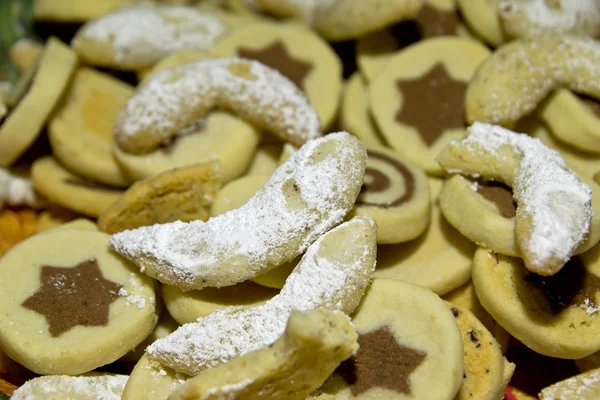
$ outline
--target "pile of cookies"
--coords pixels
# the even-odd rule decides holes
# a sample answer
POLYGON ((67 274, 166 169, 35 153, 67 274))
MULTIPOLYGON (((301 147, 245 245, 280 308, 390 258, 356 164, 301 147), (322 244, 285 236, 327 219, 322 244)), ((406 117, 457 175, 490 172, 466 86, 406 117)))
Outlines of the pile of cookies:
MULTIPOLYGON (((172 399, 592 399, 600 397, 600 41, 600 4, 595 0, 339 0, 69 1, 33 0, 32 30, 14 28, 0 71, 0 321, 0 399, 172 399)), ((17 16, 24 3, 11 3, 17 16)))

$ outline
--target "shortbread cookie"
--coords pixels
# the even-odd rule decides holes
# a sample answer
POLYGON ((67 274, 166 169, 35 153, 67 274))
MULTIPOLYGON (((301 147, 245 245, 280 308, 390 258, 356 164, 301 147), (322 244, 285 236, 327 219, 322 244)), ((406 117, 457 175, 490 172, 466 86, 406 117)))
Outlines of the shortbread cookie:
POLYGON ((146 337, 144 341, 139 344, 120 359, 121 362, 131 365, 137 363, 144 356, 146 348, 157 340, 165 337, 174 332, 180 325, 169 313, 166 309, 163 309, 161 313, 158 321, 152 332, 146 337))
POLYGON ((340 113, 340 124, 341 128, 358 137, 366 146, 373 147, 379 147, 383 146, 383 142, 375 124, 374 123, 370 114, 367 93, 367 87, 363 80, 362 76, 356 71, 348 80, 344 88, 340 113))
POLYGON ((36 0, 33 4, 33 15, 36 20, 58 22, 82 22, 100 17, 125 5, 132 4, 135 0, 91 0, 83 2, 76 0, 62 0, 59 2, 52 0, 36 0))
POLYGON ((81 374, 117 360, 142 341, 151 333, 157 321, 154 285, 151 279, 136 271, 133 265, 109 250, 107 244, 110 237, 102 232, 81 230, 54 230, 25 240, 0 259, 0 281, 11 283, 5 286, 3 301, 0 305, 0 313, 4 316, 0 322, 0 347, 12 358, 29 369, 40 374, 81 374))
POLYGON ((502 0, 498 6, 498 12, 503 29, 510 38, 531 37, 536 37, 549 34, 571 34, 595 37, 600 36, 600 4, 595 0, 581 0, 577 1, 561 0, 531 0, 527 1, 519 0, 502 0))
POLYGON ((133 93, 133 87, 111 76, 86 67, 80 67, 76 72, 62 102, 48 124, 48 132, 53 154, 59 161, 71 170, 83 177, 109 185, 120 187, 125 187, 129 185, 130 181, 116 161, 112 153, 112 128, 119 113, 133 93))
POLYGON ((179 5, 153 5, 149 2, 119 9, 85 24, 77 33, 72 42, 73 48, 87 64, 126 70, 136 70, 150 67, 154 64, 174 51, 186 49, 207 50, 226 33, 227 27, 215 14, 190 7, 179 5))
POLYGON ((216 311, 224 309, 231 306, 258 306, 263 304, 278 294, 278 290, 267 288, 249 281, 245 281, 232 286, 220 288, 205 288, 201 290, 183 291, 174 286, 161 284, 162 293, 162 297, 168 311, 178 323, 183 324, 195 322, 200 318, 204 318, 216 311))
POLYGON ((207 60, 217 57, 209 51, 191 50, 180 50, 172 53, 159 61, 150 68, 141 70, 136 73, 139 81, 139 86, 143 86, 153 77, 161 72, 179 65, 192 62, 207 60))
POLYGON ((11 400, 93 400, 97 399, 106 400, 120 400, 125 386, 129 377, 125 375, 101 374, 92 374, 88 376, 71 376, 61 375, 37 377, 27 382, 13 393, 11 400))
POLYGON ((531 113, 546 96, 554 89, 562 86, 579 93, 600 99, 600 73, 594 66, 600 62, 600 44, 591 38, 570 36, 550 36, 538 36, 534 39, 522 39, 511 42, 496 50, 479 68, 468 85, 465 98, 467 123, 473 123, 477 121, 492 123, 509 127, 521 118, 531 113))
POLYGON ((16 66, 22 74, 26 72, 26 71, 34 66, 43 50, 43 45, 37 41, 29 38, 24 37, 16 41, 10 48, 8 55, 10 62, 16 66))
POLYGON ((270 176, 275 171, 278 166, 278 162, 281 151, 281 146, 265 144, 260 146, 255 153, 253 158, 244 176, 270 176))
POLYGON ((214 160, 218 162, 222 182, 226 183, 244 174, 252 160, 260 140, 260 133, 256 128, 240 119, 226 112, 215 111, 210 113, 204 118, 196 121, 167 142, 164 143, 157 149, 145 154, 129 154, 120 149, 118 145, 113 142, 113 152, 118 162, 127 175, 133 180, 138 180, 147 178, 171 169, 214 160))
POLYGON ((137 182, 124 192, 121 197, 101 214, 98 220, 99 229, 110 234, 140 227, 177 221, 185 222, 198 220, 205 221, 209 218, 210 207, 220 187, 219 167, 217 162, 211 161, 170 170, 158 175, 137 182))
POLYGON ((580 372, 586 372, 591 370, 600 368, 600 350, 586 357, 580 359, 574 360, 574 362, 580 372))
POLYGON ((42 128, 66 87, 77 64, 77 55, 57 39, 51 37, 47 42, 38 62, 29 73, 25 74, 24 81, 20 84, 23 88, 15 98, 8 100, 11 108, 0 126, 0 167, 10 166, 21 155, 25 152, 38 136, 42 128))
POLYGON ((72 230, 70 229, 79 230, 85 230, 98 231, 98 228, 96 224, 90 220, 85 218, 79 218, 74 220, 57 226, 52 229, 59 230, 72 230))
POLYGON ((36 208, 42 201, 39 196, 35 191, 29 178, 16 174, 7 169, 0 168, 0 210, 6 205, 9 206, 26 206, 36 208))
POLYGON ((121 196, 123 192, 122 190, 100 184, 80 177, 63 168, 56 160, 48 156, 39 159, 34 162, 31 171, 31 176, 35 190, 53 202, 67 208, 92 217, 97 217, 121 196))
POLYGON ((307 313, 296 311, 291 312, 284 334, 268 346, 245 354, 226 363, 204 371, 177 388, 169 398, 170 400, 199 399, 271 399, 276 400, 284 397, 289 400, 305 400, 307 396, 321 385, 340 363, 356 353, 358 348, 357 333, 348 316, 338 311, 315 310, 307 313))
POLYGON ((445 170, 471 175, 480 175, 486 179, 493 179, 506 184, 513 188, 513 197, 517 205, 515 216, 515 239, 517 247, 528 269, 539 274, 552 275, 559 271, 568 259, 585 240, 590 228, 593 213, 591 205, 592 195, 589 185, 582 183, 576 174, 565 164, 559 153, 546 147, 538 140, 494 125, 476 123, 468 129, 470 135, 464 140, 451 142, 436 159, 445 170))
POLYGON ((380 148, 376 149, 368 149, 367 165, 362 189, 349 216, 360 215, 368 216, 374 219, 378 227, 377 244, 388 244, 401 243, 414 239, 422 234, 429 224, 431 206, 429 184, 425 173, 394 151, 380 148))
POLYGON ((429 174, 442 175, 443 171, 435 161, 435 157, 444 146, 453 139, 459 138, 465 135, 464 114, 464 100, 467 84, 482 61, 488 57, 489 51, 484 45, 470 39, 454 37, 440 37, 426 40, 413 45, 394 56, 369 87, 369 103, 376 122, 387 142, 395 149, 429 174))
POLYGON ((342 76, 342 68, 340 60, 331 47, 316 34, 301 25, 293 24, 263 24, 257 23, 245 26, 235 30, 220 41, 211 51, 218 56, 227 57, 237 56, 258 61, 280 72, 302 90, 318 114, 324 130, 330 127, 336 118, 340 96, 342 76))
POLYGON ((376 248, 376 227, 373 221, 365 217, 356 217, 323 235, 311 245, 279 294, 262 306, 254 307, 232 307, 217 311, 195 323, 184 325, 171 335, 154 343, 147 350, 150 357, 171 368, 191 375, 272 343, 284 332, 286 322, 292 310, 309 311, 315 309, 339 310, 349 314, 357 307, 371 278, 375 266, 376 248), (339 243, 353 243, 350 248, 339 243))
POLYGON ((560 399, 567 400, 592 400, 597 399, 600 394, 600 369, 595 369, 559 382, 544 389, 539 394, 540 400, 556 400, 560 399))
POLYGON ((255 277, 293 259, 304 252, 309 245, 328 230, 340 223, 353 206, 362 186, 366 161, 365 147, 353 135, 341 132, 308 142, 274 173, 265 186, 242 207, 209 219, 206 223, 199 221, 187 223, 177 222, 140 228, 115 234, 111 241, 112 248, 140 266, 144 272, 164 283, 175 285, 185 290, 227 286, 255 277))
POLYGON ((589 251, 573 258, 554 276, 540 276, 528 271, 520 259, 496 254, 482 248, 476 251, 473 268, 473 283, 478 297, 485 309, 513 336, 538 353, 553 357, 573 359, 587 356, 600 350, 600 316, 597 305, 598 299, 600 264, 598 260, 599 245, 589 251))
POLYGON ((174 371, 149 358, 147 354, 144 354, 135 366, 130 375, 122 395, 121 400, 167 400, 170 394, 179 386, 189 379, 188 375, 182 374, 174 371))
POLYGON ((501 347, 494 337, 476 316, 466 309, 459 306, 448 304, 458 324, 462 337, 464 353, 464 379, 455 399, 460 400, 472 399, 491 400, 501 399, 515 369, 515 364, 509 363, 503 355, 501 347))
POLYGON ((149 152, 176 135, 181 130, 215 107, 228 109, 254 124, 277 135, 282 139, 296 145, 301 145, 310 139, 321 136, 319 117, 308 101, 294 83, 275 70, 258 62, 235 58, 204 61, 180 65, 156 75, 131 98, 119 116, 114 128, 114 139, 124 152, 136 154, 149 152))
POLYGON ((352 319, 359 334, 359 351, 340 366, 319 391, 325 394, 332 394, 335 399, 434 399, 454 399, 463 380, 463 364, 464 356, 460 330, 448 306, 432 292, 405 282, 385 279, 374 279, 352 319))
POLYGON ((499 46, 508 40, 508 38, 502 27, 498 11, 498 7, 503 0, 457 0, 457 4, 461 14, 469 28, 479 37, 490 46, 495 47, 499 46))

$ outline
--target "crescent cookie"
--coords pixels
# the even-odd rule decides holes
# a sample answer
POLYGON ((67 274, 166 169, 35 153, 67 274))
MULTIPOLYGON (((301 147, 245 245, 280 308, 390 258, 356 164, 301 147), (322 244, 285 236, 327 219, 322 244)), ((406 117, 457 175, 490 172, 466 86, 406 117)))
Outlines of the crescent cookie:
POLYGON ((286 322, 292 310, 307 311, 315 309, 339 310, 349 314, 357 307, 371 278, 375 266, 376 248, 376 227, 373 221, 365 217, 357 217, 326 233, 311 245, 279 294, 260 307, 232 307, 217 311, 195 323, 184 325, 168 337, 157 341, 147 349, 149 356, 170 368, 191 375, 272 343, 284 332, 286 322), (343 243, 353 243, 352 247, 344 246, 343 243))
POLYGON ((236 56, 257 61, 278 71, 292 82, 303 92, 317 113, 325 132, 332 125, 337 115, 342 82, 342 66, 340 60, 329 44, 312 31, 302 25, 287 23, 257 23, 244 26, 237 29, 229 34, 209 51, 220 57, 232 57, 236 56))
POLYGON ((593 212, 591 206, 592 197, 589 185, 582 183, 578 177, 565 163, 559 153, 544 146, 539 140, 493 125, 475 123, 469 130, 469 136, 464 140, 451 142, 440 154, 437 159, 442 167, 449 171, 472 175, 480 175, 484 178, 497 180, 513 188, 513 197, 517 205, 515 216, 515 241, 527 268, 534 272, 545 275, 552 275, 558 272, 569 258, 584 241, 589 231, 593 212))
POLYGON ((237 58, 229 58, 196 62, 177 66, 155 76, 136 92, 128 102, 118 118, 114 128, 114 139, 123 151, 136 154, 149 152, 215 107, 228 109, 257 126, 275 134, 284 140, 298 146, 303 144, 308 140, 321 136, 319 117, 295 84, 273 69, 259 62, 237 58))
POLYGON ((154 64, 174 51, 186 49, 207 50, 228 31, 226 25, 213 13, 202 11, 197 8, 178 5, 152 5, 152 3, 145 3, 118 9, 83 25, 72 40, 72 47, 87 64, 126 70, 136 70, 150 67, 154 64))
POLYGON ((111 241, 112 248, 140 266, 145 273, 165 283, 174 285, 185 290, 227 286, 255 277, 297 257, 320 236, 341 222, 353 206, 362 185, 366 162, 366 150, 359 140, 347 133, 341 132, 310 141, 280 166, 261 190, 240 208, 212 218, 206 222, 194 221, 189 223, 177 222, 140 228, 115 234, 111 241))
POLYGON ((562 86, 579 93, 600 99, 600 72, 595 67, 600 61, 600 44, 594 40, 586 37, 542 35, 532 39, 522 39, 513 41, 497 49, 479 68, 468 85, 465 99, 467 123, 471 124, 477 121, 497 124, 510 127, 524 116, 529 115, 552 90, 562 86))
POLYGON ((339 121, 341 128, 356 136, 367 146, 372 147, 383 147, 383 143, 381 136, 372 120, 369 109, 367 86, 359 73, 355 71, 346 82, 343 93, 339 121))
POLYGON ((0 168, 0 211, 5 205, 12 206, 26 206, 36 208, 40 205, 41 199, 34 189, 31 180, 14 173, 7 169, 0 168))
POLYGON ((369 86, 369 102, 373 116, 384 137, 390 145, 394 149, 431 175, 443 175, 444 171, 435 161, 435 157, 444 146, 453 139, 463 137, 465 133, 463 104, 467 85, 477 68, 490 54, 489 50, 482 44, 470 39, 454 37, 440 37, 422 41, 405 49, 394 56, 369 86))
POLYGON ((559 399, 572 400, 592 400, 597 399, 600 392, 600 369, 594 369, 559 382, 543 389, 539 394, 540 400, 554 400, 559 399))
POLYGON ((163 366, 159 363, 149 358, 147 354, 144 354, 132 370, 122 395, 119 400, 167 400, 171 393, 188 379, 191 378, 189 376, 175 371, 169 368, 163 366))
POLYGON ((498 13, 498 9, 501 2, 507 0, 457 0, 457 4, 461 14, 469 28, 480 38, 487 44, 494 48, 509 40, 503 28, 498 13))
POLYGON ((125 375, 101 374, 91 374, 84 376, 76 376, 54 375, 38 377, 28 381, 14 392, 11 398, 13 400, 62 400, 66 399, 81 400, 90 400, 94 399, 111 400, 120 400, 125 386, 129 377, 125 375))

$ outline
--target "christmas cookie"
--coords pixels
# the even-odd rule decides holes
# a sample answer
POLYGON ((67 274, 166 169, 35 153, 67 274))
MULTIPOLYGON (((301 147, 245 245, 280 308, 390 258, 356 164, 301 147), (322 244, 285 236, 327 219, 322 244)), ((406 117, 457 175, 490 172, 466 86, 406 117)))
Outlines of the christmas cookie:
POLYGON ((5 205, 10 206, 21 206, 36 207, 40 205, 42 201, 36 193, 29 178, 14 173, 7 169, 0 168, 0 211, 5 205))
POLYGON ((34 66, 43 50, 43 45, 37 41, 26 37, 18 40, 11 46, 8 55, 10 62, 16 66, 22 74, 24 73, 29 69, 34 66))
POLYGON ((144 272, 164 283, 172 284, 186 290, 227 286, 255 277, 293 259, 304 252, 308 246, 329 229, 340 223, 353 206, 362 186, 366 161, 365 147, 354 137, 343 131, 310 141, 278 168, 263 188, 241 207, 210 219, 206 223, 199 221, 187 223, 177 222, 140 228, 115 234, 111 241, 112 248, 140 266, 144 272))
POLYGON ((592 400, 597 399, 600 394, 600 369, 594 369, 559 382, 543 389, 539 394, 540 400, 556 400, 560 399, 571 400, 592 400))
POLYGON ((65 98, 48 124, 48 132, 53 154, 63 165, 83 177, 109 185, 121 187, 129 186, 130 181, 116 161, 112 153, 112 128, 119 113, 133 93, 133 88, 129 85, 108 75, 86 67, 82 67, 76 70, 71 83, 65 94, 65 98))
POLYGON ((157 321, 155 292, 152 280, 136 271, 132 264, 107 249, 108 235, 95 231, 62 229, 50 231, 44 234, 35 236, 23 242, 4 255, 0 261, 0 280, 5 283, 4 299, 0 306, 0 313, 4 316, 0 322, 0 347, 12 358, 29 369, 40 374, 81 374, 117 360, 145 339, 152 331, 157 321))
POLYGON ((120 359, 120 361, 130 365, 138 362, 145 353, 146 348, 157 340, 166 337, 177 329, 181 325, 172 318, 165 308, 160 314, 160 317, 154 329, 151 334, 147 336, 145 340, 134 348, 120 359))
POLYGON ((100 184, 93 181, 87 180, 72 173, 59 164, 56 160, 48 156, 37 159, 32 166, 31 175, 34 187, 38 192, 53 202, 74 211, 93 217, 97 217, 121 196, 123 192, 122 190, 100 184))
POLYGON ((77 63, 77 55, 57 39, 51 37, 47 42, 38 62, 30 71, 25 74, 17 90, 8 101, 10 108, 0 127, 0 167, 7 167, 14 163, 27 149, 35 140, 68 84, 77 63))
POLYGON ((235 30, 218 43, 211 51, 218 56, 229 57, 235 56, 258 61, 278 71, 294 83, 296 87, 304 93, 318 114, 324 130, 329 128, 336 117, 340 98, 342 71, 341 62, 331 47, 324 40, 308 29, 294 24, 257 24, 248 25, 235 30))
POLYGON ((216 58, 210 51, 190 50, 179 50, 167 56, 159 61, 150 68, 145 69, 138 71, 137 76, 139 81, 139 86, 143 86, 153 77, 161 72, 182 64, 216 58))
POLYGON ((538 353, 552 357, 573 359, 587 356, 600 350, 600 323, 598 309, 598 291, 600 287, 598 253, 600 249, 597 245, 586 253, 572 257, 562 270, 552 276, 541 276, 528 271, 520 259, 496 254, 482 248, 478 249, 474 257, 473 270, 473 283, 478 297, 485 309, 513 336, 538 353))
POLYGON ((118 200, 103 211, 98 220, 99 229, 110 234, 149 225, 179 221, 207 220, 212 202, 220 187, 218 163, 213 161, 170 170, 137 182, 124 192, 118 200))
POLYGON ((372 147, 380 147, 384 145, 370 114, 367 93, 367 87, 359 73, 355 72, 346 83, 343 93, 340 115, 340 125, 343 129, 356 136, 367 146, 372 147))
POLYGON ((503 29, 498 12, 498 8, 502 0, 457 0, 457 4, 460 12, 466 23, 471 30, 486 43, 493 47, 499 46, 508 40, 507 36, 503 29))
POLYGON ((78 229, 85 230, 98 231, 98 228, 96 224, 90 220, 85 218, 79 218, 74 220, 57 226, 52 229, 60 229, 71 230, 71 229, 80 230, 78 229))
POLYGON ((58 3, 53 0, 36 0, 33 4, 33 15, 36 20, 58 22, 81 22, 97 18, 115 10, 125 5, 132 4, 135 0, 93 0, 82 2, 75 0, 62 0, 58 3))
POLYGON ((111 400, 120 400, 125 386, 129 377, 125 375, 101 374, 92 374, 84 376, 71 376, 59 375, 38 377, 28 381, 13 393, 11 400, 62 400, 66 399, 81 400, 90 400, 94 399, 111 400))
POLYGON ((453 37, 442 37, 422 41, 406 49, 394 56, 369 87, 369 101, 374 118, 384 137, 393 148, 430 174, 442 175, 443 171, 435 161, 435 157, 448 142, 465 135, 464 114, 464 98, 467 85, 478 66, 489 56, 489 50, 481 44, 469 39, 453 37))
POLYGON ((122 395, 121 400, 167 400, 172 392, 179 386, 189 379, 188 375, 182 374, 164 366, 157 362, 149 358, 147 354, 144 354, 135 366, 130 375, 122 395))
POLYGON ((278 162, 281 151, 281 146, 266 144, 262 144, 257 150, 244 176, 270 176, 275 171, 278 166, 278 162))

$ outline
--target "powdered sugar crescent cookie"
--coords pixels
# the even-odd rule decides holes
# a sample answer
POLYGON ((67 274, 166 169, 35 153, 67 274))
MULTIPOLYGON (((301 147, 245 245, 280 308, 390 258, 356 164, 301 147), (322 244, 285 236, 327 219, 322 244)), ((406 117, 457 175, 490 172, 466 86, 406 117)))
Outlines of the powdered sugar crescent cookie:
POLYGON ((343 93, 340 115, 340 125, 343 129, 356 136, 367 146, 374 147, 382 147, 383 143, 370 114, 367 93, 367 87, 359 73, 355 72, 346 83, 343 93))
POLYGON ((210 207, 220 187, 219 170, 218 163, 212 161, 171 170, 135 183, 121 195, 117 201, 103 211, 98 220, 98 226, 102 231, 110 234, 149 225, 179 221, 192 221, 197 220, 206 221, 209 217, 210 207))
POLYGON ((62 102, 48 124, 48 135, 54 156, 63 164, 73 171, 89 179, 109 185, 120 187, 125 187, 129 185, 130 181, 114 158, 112 151, 112 128, 119 113, 133 93, 133 88, 129 85, 108 75, 86 67, 80 67, 76 72, 62 102))
POLYGON ((341 365, 318 391, 330 395, 335 399, 454 399, 463 380, 463 366, 464 354, 460 330, 448 306, 436 295, 430 291, 405 282, 376 278, 368 289, 359 307, 353 316, 353 322, 358 332, 359 351, 341 365))
POLYGON ((308 395, 320 386, 339 364, 358 350, 357 333, 348 316, 338 311, 317 310, 304 313, 297 311, 291 313, 285 330, 281 337, 269 346, 247 353, 224 364, 205 370, 176 389, 168 399, 179 400, 194 398, 199 399, 281 399, 283 395, 290 400, 305 400, 308 395))
POLYGON ((153 5, 149 2, 119 9, 87 23, 78 31, 72 42, 73 48, 87 64, 127 70, 137 70, 149 67, 174 51, 186 49, 209 50, 227 31, 226 25, 213 13, 202 11, 197 8, 180 5, 153 5))
POLYGON ((465 132, 463 103, 467 84, 482 61, 488 57, 489 51, 485 46, 473 40, 455 37, 441 37, 422 41, 405 49, 394 56, 369 86, 369 103, 375 120, 387 142, 396 150, 429 174, 442 175, 443 171, 435 161, 435 157, 444 146, 453 139, 462 137, 465 132))
POLYGON ((16 400, 93 400, 97 399, 106 400, 120 400, 125 386, 129 377, 125 375, 101 374, 92 374, 88 376, 76 376, 54 375, 38 377, 28 381, 13 393, 11 399, 16 400))
POLYGON ((59 2, 52 0, 37 0, 33 2, 33 15, 36 20, 44 21, 63 22, 80 22, 98 18, 123 6, 133 3, 136 0, 94 0, 83 2, 75 0, 63 0, 59 2))
POLYGON ((579 93, 600 99, 600 73, 595 67, 600 61, 600 44, 591 38, 570 36, 542 36, 531 39, 522 39, 511 42, 498 49, 480 66, 467 87, 465 102, 467 122, 471 124, 477 121, 492 123, 509 127, 524 116, 529 115, 552 90, 562 86, 579 93))
POLYGON ((585 357, 600 349, 600 316, 597 305, 598 300, 600 264, 598 260, 600 247, 596 246, 589 251, 573 257, 560 272, 552 276, 543 276, 532 273, 527 270, 520 259, 496 254, 482 248, 476 251, 473 267, 473 282, 477 295, 483 306, 510 334, 538 353, 552 357, 572 359, 585 357))
POLYGON ((274 173, 265 186, 240 208, 212 218, 206 222, 196 221, 187 223, 177 222, 140 228, 115 234, 111 241, 112 248, 140 266, 144 272, 164 283, 175 285, 185 290, 227 286, 255 277, 293 259, 304 252, 308 246, 329 229, 340 223, 353 206, 362 185, 366 161, 366 150, 359 140, 347 133, 341 132, 308 142, 274 173))
POLYGON ((18 90, 16 98, 9 99, 9 112, 5 117, 0 126, 0 167, 7 167, 14 163, 20 155, 24 153, 35 140, 66 87, 77 64, 77 55, 57 39, 51 37, 47 42, 36 66, 32 66, 31 71, 25 74, 22 90, 18 90))
POLYGON ((134 266, 108 249, 107 243, 110 237, 100 232, 88 230, 59 229, 35 236, 19 244, 0 259, 0 280, 7 283, 4 292, 5 296, 0 306, 3 317, 0 321, 0 347, 12 358, 29 369, 40 374, 81 374, 117 360, 142 341, 151 333, 157 321, 156 300, 153 281, 135 270, 134 266))
POLYGON ((540 400, 555 400, 559 399, 570 400, 590 400, 597 399, 600 394, 600 369, 595 369, 556 383, 542 390, 539 394, 540 400))
POLYGON ((527 268, 534 272, 545 275, 552 275, 559 271, 568 259, 585 240, 590 228, 593 212, 591 207, 592 195, 589 185, 582 183, 576 174, 565 163, 559 153, 546 147, 538 140, 494 125, 475 123, 469 130, 469 136, 464 140, 451 142, 440 154, 437 159, 441 166, 449 171, 458 172, 468 175, 480 175, 487 179, 493 179, 506 184, 513 188, 513 197, 517 205, 515 213, 515 241, 527 268))
POLYGON ((317 113, 325 132, 332 124, 337 115, 340 97, 342 78, 342 66, 339 58, 330 46, 324 40, 307 28, 296 24, 278 24, 257 23, 244 26, 230 33, 211 49, 212 53, 222 57, 231 57, 235 56, 258 61, 278 71, 296 85, 303 92, 317 113))
POLYGON ((188 375, 182 374, 163 366, 156 361, 150 359, 145 353, 135 366, 130 375, 122 395, 121 400, 167 400, 170 394, 179 386, 189 379, 188 375))
POLYGON ((26 206, 35 208, 40 205, 42 201, 34 189, 30 179, 14 173, 7 169, 0 168, 0 210, 6 205, 11 206, 26 206))
POLYGON ((258 62, 237 58, 229 58, 196 62, 180 65, 162 72, 155 76, 130 99, 119 116, 114 128, 114 139, 124 152, 136 154, 149 152, 177 134, 181 130, 215 107, 228 109, 254 124, 277 135, 282 139, 296 145, 301 145, 308 140, 321 136, 319 117, 308 101, 293 83, 275 70, 258 62))
POLYGON ((376 227, 373 221, 365 217, 356 217, 326 233, 311 245, 279 294, 262 306, 254 307, 232 307, 217 311, 193 324, 186 324, 169 336, 156 342, 146 350, 150 357, 171 368, 191 375, 272 343, 284 332, 286 322, 292 310, 307 311, 315 309, 339 310, 349 314, 357 307, 375 269, 376 243, 376 227), (352 247, 340 245, 342 243, 353 243, 352 247))
POLYGON ((470 29, 486 43, 492 47, 496 47, 507 41, 508 37, 503 29, 498 12, 498 8, 501 2, 506 0, 456 0, 461 14, 470 29))

